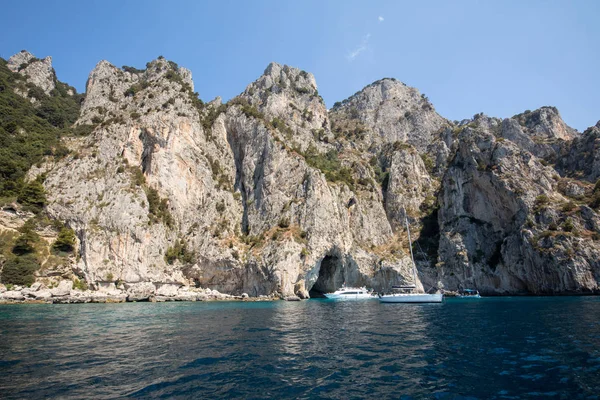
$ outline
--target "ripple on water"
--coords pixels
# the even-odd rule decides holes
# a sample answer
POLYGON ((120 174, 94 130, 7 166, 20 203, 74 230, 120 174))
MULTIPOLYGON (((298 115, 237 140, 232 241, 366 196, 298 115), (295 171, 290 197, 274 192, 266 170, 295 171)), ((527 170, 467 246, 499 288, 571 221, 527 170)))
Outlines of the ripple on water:
POLYGON ((557 397, 556 393, 575 399, 591 398, 600 392, 600 326, 595 318, 600 312, 600 302, 588 298, 500 299, 469 303, 450 301, 430 307, 381 305, 377 302, 342 303, 313 301, 294 303, 187 303, 56 306, 0 306, 0 386, 3 398, 83 398, 92 396, 99 399, 120 397, 141 398, 297 398, 301 399, 364 398, 420 398, 461 399, 557 397))

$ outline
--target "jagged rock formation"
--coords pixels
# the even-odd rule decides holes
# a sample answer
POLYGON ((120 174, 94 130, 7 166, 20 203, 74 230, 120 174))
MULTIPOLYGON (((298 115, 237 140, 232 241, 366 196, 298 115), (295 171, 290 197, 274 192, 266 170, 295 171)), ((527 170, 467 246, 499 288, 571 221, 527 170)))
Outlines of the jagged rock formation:
POLYGON ((457 152, 444 177, 440 199, 440 236, 438 274, 448 287, 475 286, 488 293, 551 293, 574 292, 583 288, 594 290, 598 289, 597 272, 599 244, 586 238, 585 218, 575 211, 576 205, 565 207, 569 200, 556 191, 560 178, 553 169, 512 142, 497 137, 483 129, 466 127, 459 135, 457 152))
POLYGON ((512 118, 502 121, 501 133, 502 137, 510 140, 539 158, 551 159, 555 161, 563 143, 578 137, 578 133, 564 123, 555 107, 543 107, 532 112, 527 111, 512 118))
MULTIPOLYGON (((65 158, 49 157, 43 165, 31 167, 30 180, 43 173, 47 199, 44 211, 49 218, 63 222, 75 232, 77 250, 58 276, 84 282, 119 299, 142 300, 156 296, 195 298, 189 288, 200 287, 227 293, 308 297, 310 291, 332 291, 344 282, 384 290, 392 284, 412 283, 408 243, 403 223, 408 216, 415 237, 420 282, 450 291, 470 286, 488 294, 593 292, 599 289, 600 220, 594 208, 600 206, 600 189, 592 186, 598 174, 595 161, 598 126, 581 135, 566 125, 555 108, 547 107, 503 120, 480 115, 455 125, 437 114, 425 96, 395 79, 379 80, 328 111, 318 92, 314 76, 294 68, 273 63, 237 97, 223 105, 219 99, 203 104, 194 92, 190 71, 160 57, 141 70, 130 67, 118 68, 102 60, 91 73, 75 130, 90 134, 61 140, 71 151, 65 158)), ((1 220, 3 231, 19 229, 29 217, 15 216, 1 220)), ((34 58, 27 52, 11 57, 12 68, 34 58)), ((48 236, 48 246, 58 233, 48 236)))
MULTIPOLYGON (((27 51, 23 50, 9 58, 7 66, 12 72, 17 72, 26 78, 27 82, 41 89, 47 96, 55 87, 55 77, 54 70, 52 66, 52 57, 48 56, 43 59, 39 59, 27 51)), ((27 93, 19 93, 26 97, 27 93)), ((36 99, 31 98, 33 102, 36 99)))
POLYGON ((432 141, 432 136, 442 128, 449 125, 447 121, 436 113, 433 106, 425 95, 420 94, 418 90, 410 87, 394 79, 387 78, 373 83, 343 102, 335 104, 332 110, 333 120, 337 122, 338 132, 342 132, 348 123, 354 123, 358 126, 354 130, 362 149, 372 148, 384 143, 405 142, 415 147, 422 153, 432 141))
POLYGON ((600 121, 594 126, 589 128, 580 136, 562 146, 561 151, 556 164, 556 168, 561 174, 577 178, 581 178, 594 183, 600 176, 600 121))

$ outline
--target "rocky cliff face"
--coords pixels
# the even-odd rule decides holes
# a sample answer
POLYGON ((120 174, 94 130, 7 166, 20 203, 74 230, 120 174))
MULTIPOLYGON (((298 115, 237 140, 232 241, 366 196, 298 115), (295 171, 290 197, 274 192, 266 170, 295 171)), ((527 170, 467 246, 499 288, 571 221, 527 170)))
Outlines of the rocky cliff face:
MULTIPOLYGON (((9 58, 7 66, 12 72, 17 72, 26 78, 27 83, 41 89, 47 96, 56 87, 55 82, 55 74, 52 65, 52 57, 49 56, 43 59, 38 59, 28 52, 24 50, 9 58)), ((27 98, 27 92, 23 92, 22 95, 27 98)), ((35 98, 30 98, 34 101, 35 101, 35 98)))
MULTIPOLYGON (((30 170, 30 180, 43 173, 47 199, 43 212, 51 219, 63 222, 76 233, 76 250, 60 276, 86 282, 92 287, 157 293, 195 286, 235 294, 296 296, 303 297, 337 289, 344 282, 383 290, 394 284, 412 284, 411 265, 404 219, 410 220, 419 268, 419 284, 450 290, 472 287, 489 294, 590 292, 599 290, 600 221, 594 207, 600 206, 600 189, 593 189, 597 171, 582 159, 595 159, 596 126, 582 135, 565 125, 556 109, 547 107, 503 120, 479 115, 455 125, 437 114, 425 95, 393 79, 379 80, 328 111, 318 92, 314 75, 294 68, 273 63, 237 97, 222 105, 220 99, 204 104, 196 97, 190 71, 160 57, 147 64, 147 69, 118 68, 102 60, 91 73, 76 128, 90 135, 62 139, 71 152, 63 159, 51 158, 30 170)), ((8 63, 20 73, 40 64, 28 53, 19 53, 8 63)), ((27 73, 33 84, 48 88, 40 73, 27 73)), ((19 228, 13 217, 3 230, 19 228)))
POLYGON ((582 177, 585 181, 594 182, 600 177, 600 120, 596 125, 587 129, 584 133, 573 140, 565 143, 561 148, 560 154, 556 162, 556 169, 563 175, 581 179, 582 177))
POLYGON ((403 142, 411 145, 423 152, 432 141, 434 134, 439 132, 441 128, 450 125, 447 121, 436 113, 432 105, 424 94, 420 94, 418 90, 410 87, 394 79, 387 78, 373 83, 343 102, 335 104, 332 110, 332 118, 337 122, 335 131, 341 132, 347 127, 354 125, 353 133, 356 137, 355 143, 362 145, 360 149, 365 149, 377 147, 383 143, 403 142))
POLYGON ((594 230, 588 230, 585 214, 591 212, 585 206, 579 207, 557 191, 561 179, 554 169, 511 141, 504 140, 476 126, 466 128, 459 134, 457 151, 445 174, 440 195, 440 208, 439 212, 440 236, 438 263, 435 267, 437 276, 449 287, 474 286, 487 293, 527 293, 546 294, 598 290, 598 264, 595 256, 600 248, 592 238, 594 230))

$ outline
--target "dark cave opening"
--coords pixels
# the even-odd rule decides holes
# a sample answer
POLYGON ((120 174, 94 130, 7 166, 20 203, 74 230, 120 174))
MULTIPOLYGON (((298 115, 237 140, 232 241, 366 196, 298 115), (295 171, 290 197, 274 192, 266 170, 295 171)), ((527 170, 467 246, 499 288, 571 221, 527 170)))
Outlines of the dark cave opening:
POLYGON ((343 286, 345 280, 344 267, 342 260, 337 256, 328 255, 323 258, 320 265, 318 278, 317 280, 309 292, 310 298, 322 298, 324 293, 331 293, 343 286))

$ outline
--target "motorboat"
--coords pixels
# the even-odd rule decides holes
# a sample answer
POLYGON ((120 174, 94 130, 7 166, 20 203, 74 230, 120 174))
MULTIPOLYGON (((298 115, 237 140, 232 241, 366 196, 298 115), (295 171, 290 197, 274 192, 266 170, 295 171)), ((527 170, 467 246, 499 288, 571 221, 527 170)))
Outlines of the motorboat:
POLYGON ((413 291, 416 287, 417 276, 416 275, 416 265, 414 259, 412 248, 412 244, 409 226, 405 210, 405 222, 407 230, 410 251, 413 270, 412 271, 414 284, 409 286, 392 286, 392 289, 396 292, 389 294, 379 294, 379 299, 381 303, 441 303, 443 300, 443 293, 414 293, 413 291))
POLYGON ((463 289, 458 292, 457 297, 464 298, 481 298, 481 297, 480 293, 476 290, 470 289, 463 289))
POLYGON ((354 300, 359 299, 366 299, 375 298, 373 294, 368 290, 364 287, 359 288, 353 287, 348 287, 344 285, 339 289, 332 293, 325 293, 323 294, 326 298, 339 300, 346 299, 350 299, 354 300))
POLYGON ((395 293, 389 294, 379 295, 379 299, 381 303, 441 303, 443 300, 443 293, 435 293, 431 294, 427 293, 415 293, 409 292, 407 293, 395 293))

